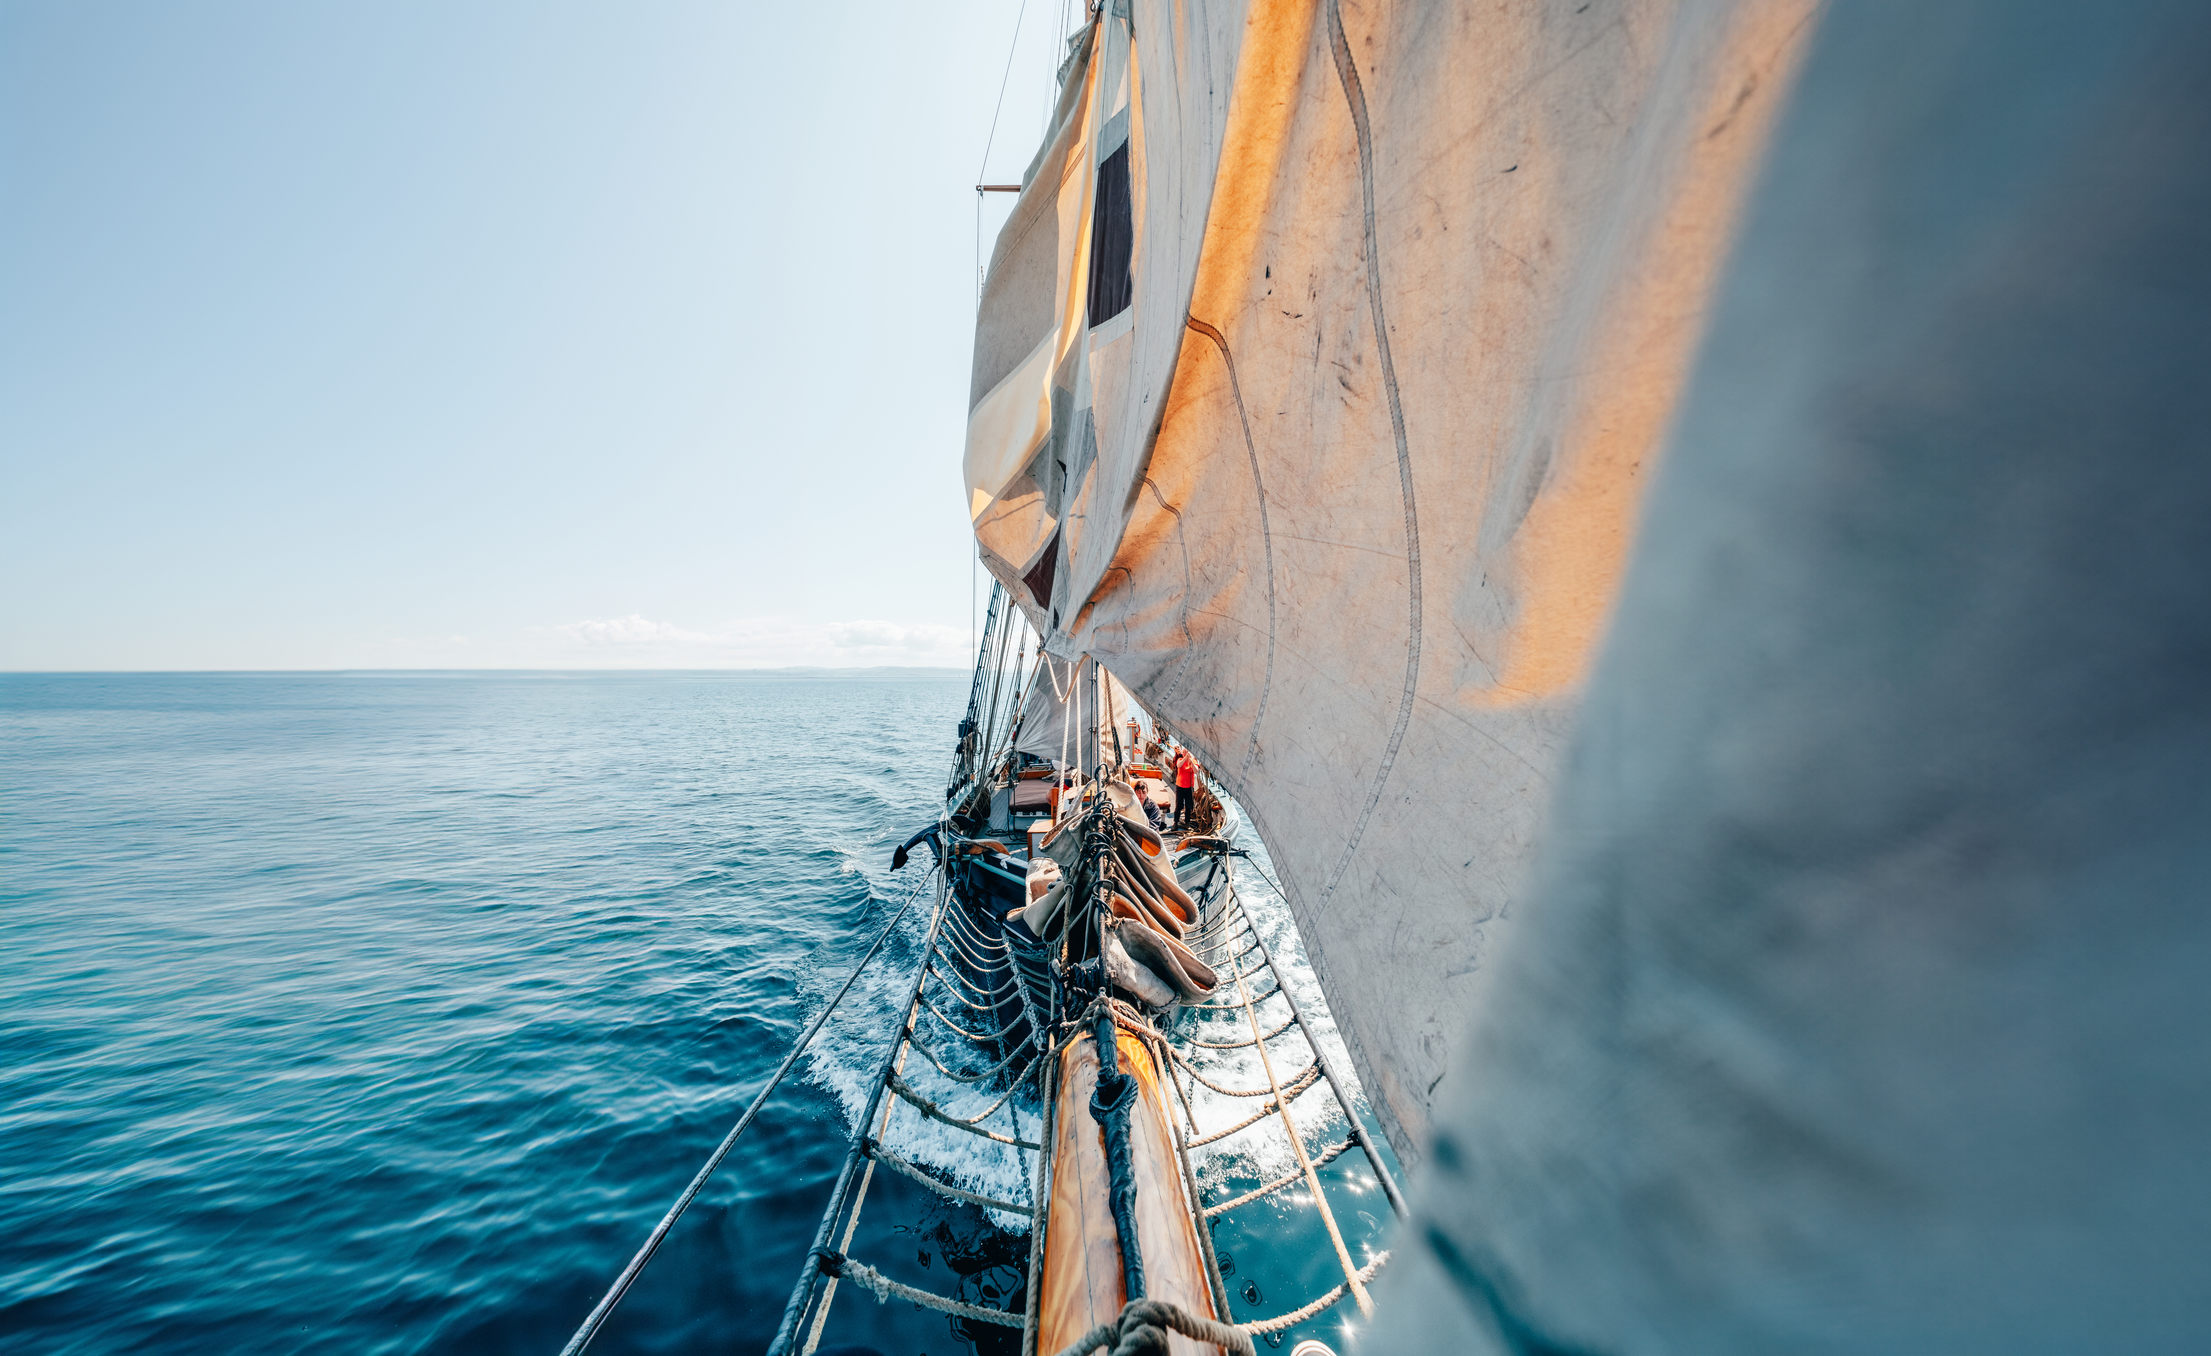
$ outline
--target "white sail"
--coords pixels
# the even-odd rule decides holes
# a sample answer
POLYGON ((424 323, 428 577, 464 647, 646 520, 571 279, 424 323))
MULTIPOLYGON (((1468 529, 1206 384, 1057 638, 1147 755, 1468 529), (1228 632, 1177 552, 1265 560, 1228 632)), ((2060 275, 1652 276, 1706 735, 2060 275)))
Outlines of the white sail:
POLYGON ((1200 756, 1266 837, 1361 1073, 1401 1154, 1419 1157, 1430 1101, 1480 983, 1484 928, 1516 897, 1666 422, 1674 406, 1736 208, 1807 29, 1807 3, 1466 7, 1268 3, 1203 11, 1142 1, 1107 8, 1071 70, 1058 124, 998 245, 979 330, 968 486, 984 557, 1060 654, 1093 653, 1200 756), (1128 266, 1091 248, 1114 237, 1115 154, 1131 167, 1128 266))
POLYGON ((1139 286, 1135 335, 1183 331, 1167 375, 1134 361, 1120 390, 1163 390, 1153 430, 1120 425, 1039 514, 1029 556, 983 541, 1059 652, 1098 654, 1245 802, 1284 870, 1309 948, 1387 1129, 1422 1165, 1421 1217, 1384 1284, 1375 1351, 2203 1351, 2211 1340, 2198 1272, 2211 1239, 2206 988, 2211 656, 2211 408, 2211 255, 2211 18, 2190 4, 1860 3, 1819 19, 1796 3, 1255 4, 1230 59, 1178 64, 1180 10, 1134 5, 1132 90, 1234 74, 1214 157, 1198 259, 1180 309, 1139 286))

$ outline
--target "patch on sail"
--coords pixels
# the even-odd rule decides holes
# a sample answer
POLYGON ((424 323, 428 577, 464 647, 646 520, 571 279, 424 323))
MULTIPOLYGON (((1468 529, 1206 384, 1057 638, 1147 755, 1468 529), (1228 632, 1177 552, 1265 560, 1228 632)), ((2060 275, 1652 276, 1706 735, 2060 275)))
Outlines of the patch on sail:
POLYGON ((1094 197, 1088 295, 1088 323, 1093 329, 1127 310, 1133 300, 1134 282, 1131 268, 1134 240, 1129 157, 1129 146, 1125 142, 1100 163, 1094 197))
POLYGON ((1040 557, 1022 577, 1034 600, 1037 607, 1048 610, 1051 606, 1051 593, 1056 574, 1061 534, 1055 531, 1040 557))

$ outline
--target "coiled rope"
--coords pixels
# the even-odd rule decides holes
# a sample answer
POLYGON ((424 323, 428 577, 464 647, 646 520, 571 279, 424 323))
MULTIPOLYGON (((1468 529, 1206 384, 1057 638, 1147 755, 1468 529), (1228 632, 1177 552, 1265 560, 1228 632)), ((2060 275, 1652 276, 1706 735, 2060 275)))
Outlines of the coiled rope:
POLYGON ((1210 1343, 1235 1356, 1256 1356, 1250 1334, 1245 1328, 1194 1315, 1171 1302, 1141 1297, 1127 1302, 1116 1318, 1089 1331, 1055 1356, 1085 1356, 1091 1352, 1109 1348, 1113 1356, 1132 1356, 1166 1349, 1164 1333, 1168 1329, 1201 1342, 1210 1343))

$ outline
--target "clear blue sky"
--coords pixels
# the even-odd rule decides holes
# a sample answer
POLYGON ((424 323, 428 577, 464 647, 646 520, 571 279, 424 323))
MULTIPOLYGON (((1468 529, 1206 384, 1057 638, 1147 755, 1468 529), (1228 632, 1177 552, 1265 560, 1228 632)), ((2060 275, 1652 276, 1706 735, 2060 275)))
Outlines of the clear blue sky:
MULTIPOLYGON (((958 483, 975 287, 975 182, 1022 0, 922 5, 639 3, 195 3, 11 0, 0 7, 0 669, 91 669, 966 663, 972 559, 958 483)), ((1034 148, 1049 97, 1065 0, 1029 0, 988 177, 1015 179, 1034 148)), ((1006 194, 984 218, 985 257, 1006 194)))

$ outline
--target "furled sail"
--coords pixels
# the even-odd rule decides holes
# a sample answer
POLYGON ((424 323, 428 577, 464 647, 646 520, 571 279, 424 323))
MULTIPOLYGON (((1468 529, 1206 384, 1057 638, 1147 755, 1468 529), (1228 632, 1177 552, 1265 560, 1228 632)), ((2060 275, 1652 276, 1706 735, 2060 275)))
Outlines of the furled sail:
POLYGON ((1275 856, 1308 946, 1386 1130, 1408 1158, 1422 1154, 1430 1102, 1483 979, 1484 928, 1515 899, 1619 578, 1644 486, 1678 395, 1737 209, 1811 23, 1808 0, 1505 6, 1282 0, 1204 7, 1112 0, 1075 47, 1052 130, 995 249, 978 328, 966 476, 982 556, 1060 655, 1094 654, 1198 754, 1251 815, 1275 856))

